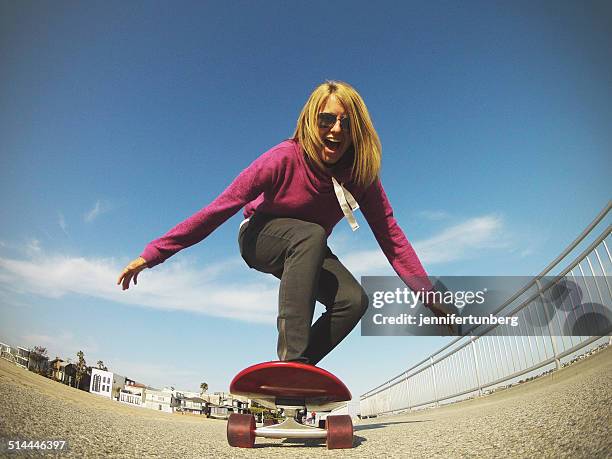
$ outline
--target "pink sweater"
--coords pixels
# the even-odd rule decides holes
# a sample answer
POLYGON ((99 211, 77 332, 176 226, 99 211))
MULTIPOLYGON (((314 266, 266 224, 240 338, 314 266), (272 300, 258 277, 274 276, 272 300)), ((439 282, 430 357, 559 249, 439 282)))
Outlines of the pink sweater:
POLYGON ((347 152, 339 163, 332 168, 322 170, 311 162, 296 141, 287 140, 274 147, 259 157, 232 182, 215 200, 159 238, 149 243, 142 254, 149 267, 157 265, 182 249, 198 243, 243 207, 245 219, 255 212, 299 219, 319 224, 330 234, 333 228, 344 216, 337 200, 331 180, 332 175, 355 197, 382 250, 398 275, 414 290, 422 289, 431 290, 431 284, 416 254, 394 217, 392 209, 379 179, 366 188, 354 184, 351 180, 352 152, 347 152))

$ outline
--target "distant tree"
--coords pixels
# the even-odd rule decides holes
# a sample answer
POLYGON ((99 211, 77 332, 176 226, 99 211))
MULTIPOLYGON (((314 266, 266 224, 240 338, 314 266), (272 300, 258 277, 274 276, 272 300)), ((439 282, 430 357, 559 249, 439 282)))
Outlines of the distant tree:
POLYGON ((45 374, 47 369, 48 364, 48 360, 47 349, 42 346, 34 346, 34 348, 30 350, 30 357, 28 367, 29 370, 35 372, 39 374, 45 374), (44 363, 47 362, 47 365, 44 363))
POLYGON ((34 346, 33 351, 34 352, 42 356, 47 356, 47 348, 46 348, 42 346, 34 346))
POLYGON ((78 361, 76 365, 76 387, 79 387, 80 385, 81 380, 86 373, 87 369, 83 351, 80 350, 77 354, 78 361))
POLYGON ((201 394, 204 394, 208 389, 208 384, 206 382, 202 382, 200 386, 201 392, 201 394))
POLYGON ((104 371, 108 371, 108 368, 105 366, 103 361, 101 360, 99 360, 96 365, 97 365, 97 368, 104 371))

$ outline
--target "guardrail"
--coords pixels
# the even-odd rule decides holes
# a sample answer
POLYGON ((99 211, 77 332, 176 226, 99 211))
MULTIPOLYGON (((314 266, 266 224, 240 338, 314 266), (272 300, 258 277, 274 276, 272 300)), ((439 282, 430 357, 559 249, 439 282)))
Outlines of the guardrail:
POLYGON ((612 225, 608 225, 590 244, 587 239, 594 237, 595 229, 608 214, 612 206, 611 201, 573 242, 539 274, 492 313, 501 316, 518 316, 520 324, 531 323, 540 327, 541 333, 534 334, 525 329, 522 337, 520 332, 506 333, 505 325, 494 325, 477 334, 459 337, 430 356, 398 375, 360 396, 360 412, 363 417, 400 412, 481 395, 494 388, 522 377, 527 378, 548 369, 560 368, 561 360, 606 337, 612 330, 609 322, 593 323, 598 317, 597 304, 611 305, 612 295, 611 285, 607 275, 612 272, 612 259, 610 252, 612 225), (582 299, 569 296, 571 307, 551 311, 545 295, 560 280, 571 281, 584 294, 582 299), (563 333, 561 329, 569 323, 583 330, 597 330, 597 336, 579 336, 575 333, 563 333), (587 247, 568 264, 556 274, 552 272, 582 243, 588 243, 587 247), (554 276, 554 280, 543 285, 545 276, 554 276))

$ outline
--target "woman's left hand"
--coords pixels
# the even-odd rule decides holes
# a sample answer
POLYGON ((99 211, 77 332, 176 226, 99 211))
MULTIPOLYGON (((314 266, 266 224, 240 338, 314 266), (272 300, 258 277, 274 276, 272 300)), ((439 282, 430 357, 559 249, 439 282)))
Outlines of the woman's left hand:
MULTIPOLYGON (((454 304, 438 303, 433 303, 433 304, 426 306, 437 317, 447 317, 449 318, 454 315, 455 317, 460 316, 459 310, 457 308, 454 304)), ((453 336, 459 336, 459 328, 457 324, 453 323, 450 323, 445 325, 448 329, 449 333, 453 336)))

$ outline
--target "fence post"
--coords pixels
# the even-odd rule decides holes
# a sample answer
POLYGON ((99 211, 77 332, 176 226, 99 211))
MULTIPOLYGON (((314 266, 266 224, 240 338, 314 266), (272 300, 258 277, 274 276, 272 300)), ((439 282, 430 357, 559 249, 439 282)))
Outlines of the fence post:
POLYGON ((435 406, 438 407, 439 405, 437 389, 436 375, 435 368, 433 361, 433 356, 431 356, 430 359, 430 364, 432 371, 432 375, 434 391, 434 398, 435 406))
POLYGON ((536 283, 538 290, 539 295, 541 299, 544 311, 545 317, 546 315, 547 326, 551 340, 553 350, 553 354, 555 361, 556 368, 558 371, 561 367, 560 361, 558 357, 558 352, 556 344, 556 341, 551 328, 551 319, 550 314, 547 307, 545 298, 541 288, 541 284, 539 279, 537 279, 536 283))
POLYGON ((472 347, 474 361, 476 376, 477 383, 479 396, 482 396, 482 388, 480 378, 479 368, 477 356, 474 341, 475 343, 475 338, 471 333, 473 332, 470 332, 471 337, 470 335, 471 349, 472 347))
POLYGON ((408 372, 405 372, 405 378, 406 392, 407 396, 408 410, 411 411, 411 404, 410 399, 411 401, 410 387, 410 383, 408 375, 408 372))

